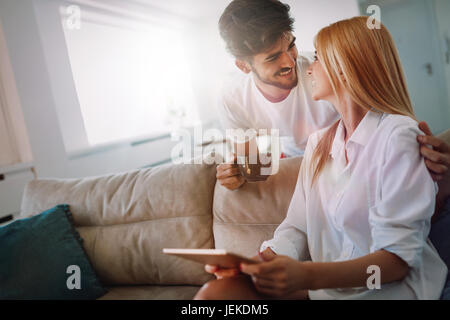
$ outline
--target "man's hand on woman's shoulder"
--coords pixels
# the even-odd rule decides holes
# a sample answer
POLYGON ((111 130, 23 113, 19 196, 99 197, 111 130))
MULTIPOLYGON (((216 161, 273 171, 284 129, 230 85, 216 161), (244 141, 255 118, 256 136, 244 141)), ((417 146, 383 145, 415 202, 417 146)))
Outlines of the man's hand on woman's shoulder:
POLYGON ((439 184, 439 193, 438 198, 445 199, 450 197, 450 147, 447 143, 436 137, 434 137, 426 122, 420 122, 419 127, 426 135, 419 135, 418 140, 421 145, 420 150, 425 159, 425 163, 433 178, 439 184))

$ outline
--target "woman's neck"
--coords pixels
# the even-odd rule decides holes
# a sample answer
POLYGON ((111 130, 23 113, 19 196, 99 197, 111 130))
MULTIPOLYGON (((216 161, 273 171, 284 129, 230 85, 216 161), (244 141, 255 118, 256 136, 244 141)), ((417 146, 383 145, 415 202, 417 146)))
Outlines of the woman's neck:
POLYGON ((350 138, 360 123, 367 113, 368 111, 363 108, 357 104, 347 95, 343 95, 343 98, 339 101, 334 101, 332 102, 341 116, 345 129, 345 142, 347 142, 350 138))

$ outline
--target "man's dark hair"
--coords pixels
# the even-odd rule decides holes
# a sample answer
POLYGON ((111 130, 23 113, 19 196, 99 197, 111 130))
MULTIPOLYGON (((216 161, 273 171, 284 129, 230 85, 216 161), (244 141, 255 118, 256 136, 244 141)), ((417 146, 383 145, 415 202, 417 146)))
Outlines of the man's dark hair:
POLYGON ((225 41, 229 52, 237 58, 245 59, 269 49, 276 44, 276 43, 285 32, 293 31, 294 20, 289 13, 290 9, 289 5, 284 4, 277 0, 233 0, 224 11, 219 21, 219 28, 221 36, 225 41))

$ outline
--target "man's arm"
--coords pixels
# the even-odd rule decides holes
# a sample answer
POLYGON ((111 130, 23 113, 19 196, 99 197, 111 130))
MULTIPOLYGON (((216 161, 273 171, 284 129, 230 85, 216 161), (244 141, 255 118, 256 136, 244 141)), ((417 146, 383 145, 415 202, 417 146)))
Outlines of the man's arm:
POLYGON ((418 136, 418 140, 421 145, 420 150, 425 159, 425 162, 433 178, 433 180, 437 182, 439 187, 439 191, 436 198, 436 206, 435 215, 433 216, 433 220, 438 216, 445 203, 450 197, 450 146, 440 139, 433 136, 426 122, 421 122, 418 127, 426 134, 422 136, 418 136))
MULTIPOLYGON (((219 183, 226 188, 230 190, 234 190, 238 189, 246 183, 245 178, 241 174, 238 167, 236 157, 231 161, 218 165, 216 169, 216 177, 219 183)), ((243 118, 239 116, 237 108, 232 106, 234 105, 228 101, 224 92, 218 100, 217 103, 219 114, 219 120, 221 125, 224 132, 229 129, 246 128, 246 126, 243 126, 242 120, 243 118)))

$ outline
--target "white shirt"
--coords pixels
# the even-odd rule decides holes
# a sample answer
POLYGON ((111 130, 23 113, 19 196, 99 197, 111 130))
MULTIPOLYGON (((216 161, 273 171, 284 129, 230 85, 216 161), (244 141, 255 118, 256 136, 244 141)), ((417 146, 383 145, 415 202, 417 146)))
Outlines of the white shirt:
POLYGON ((333 289, 310 291, 310 299, 438 299, 445 283, 447 268, 428 239, 431 217, 434 211, 437 188, 430 175, 420 154, 416 137, 420 132, 416 122, 408 117, 397 115, 384 115, 369 111, 345 145, 343 124, 341 120, 333 143, 329 161, 312 187, 312 172, 310 168, 312 153, 325 129, 313 134, 309 139, 293 196, 285 219, 276 230, 273 239, 262 244, 261 251, 269 247, 275 252, 300 260, 310 259, 315 262, 331 262, 355 259, 383 249, 396 254, 410 266, 410 272, 403 281, 382 285, 380 290, 370 290, 366 287, 351 289, 333 289), (345 151, 346 149, 349 163, 346 164, 345 151))
POLYGON ((235 77, 225 89, 219 102, 220 119, 224 129, 253 129, 257 130, 264 129, 278 129, 281 138, 282 150, 290 156, 301 154, 305 148, 309 135, 318 130, 327 127, 339 119, 339 115, 330 103, 323 101, 313 101, 311 94, 311 79, 307 74, 307 70, 313 60, 313 56, 298 55, 298 85, 292 89, 288 97, 279 103, 273 103, 266 99, 256 85, 254 79, 254 75, 241 73, 235 77))

